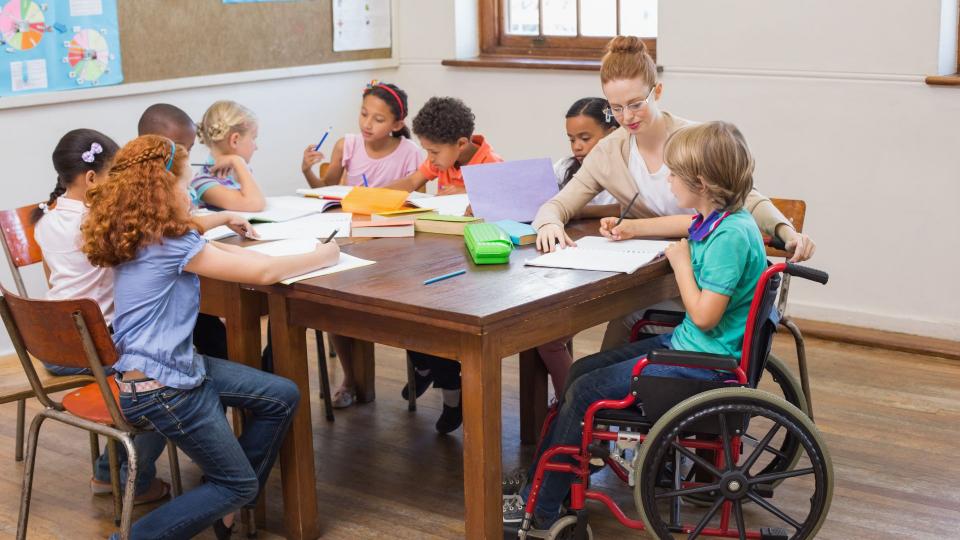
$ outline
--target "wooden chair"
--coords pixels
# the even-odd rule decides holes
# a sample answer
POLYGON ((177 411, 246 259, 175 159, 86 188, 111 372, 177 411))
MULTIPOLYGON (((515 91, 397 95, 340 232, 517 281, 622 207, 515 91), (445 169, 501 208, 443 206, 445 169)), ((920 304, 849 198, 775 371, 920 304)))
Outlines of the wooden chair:
MULTIPOLYGON (((40 263, 42 259, 41 251, 34 238, 34 225, 29 217, 38 205, 31 205, 14 209, 0 211, 0 241, 18 292, 22 296, 28 296, 21 272, 21 268, 40 263)), ((25 400, 33 397, 34 393, 18 361, 12 358, 0 360, 0 404, 17 402, 16 440, 15 457, 16 461, 23 461, 25 415, 25 400)), ((56 376, 49 373, 41 365, 36 368, 40 376, 40 383, 46 392, 57 392, 86 385, 92 382, 93 378, 87 375, 65 376, 56 376)), ((99 453, 99 448, 96 435, 91 432, 91 456, 94 466, 99 453)))
MULTIPOLYGON (((115 505, 115 522, 120 525, 121 540, 129 538, 137 469, 137 451, 133 443, 133 436, 141 431, 128 424, 120 410, 117 400, 118 390, 113 377, 108 378, 103 368, 113 364, 119 357, 98 305, 90 299, 64 300, 59 301, 33 300, 15 295, 0 286, 0 312, 24 371, 37 398, 45 407, 33 418, 28 436, 17 536, 18 540, 25 539, 28 519, 39 432, 42 423, 49 418, 107 437, 115 505), (51 399, 42 385, 31 356, 48 363, 69 367, 87 367, 92 371, 95 382, 69 394, 60 402, 51 399), (117 441, 123 444, 128 456, 128 475, 121 504, 119 496, 119 469, 117 459, 117 441)), ((176 448, 168 440, 168 448, 174 496, 180 495, 181 487, 176 448)))
MULTIPOLYGON (((783 314, 780 324, 789 330, 794 338, 796 346, 801 387, 807 402, 809 417, 814 419, 811 393, 810 389, 804 339, 799 328, 788 315, 786 310, 790 283, 790 274, 784 274, 777 306, 777 310, 783 314)), ((797 232, 802 232, 804 224, 806 207, 805 201, 801 200, 771 198, 771 201, 791 223, 797 232)), ((775 247, 768 246, 766 250, 769 257, 778 257, 789 258, 790 254, 775 247)))

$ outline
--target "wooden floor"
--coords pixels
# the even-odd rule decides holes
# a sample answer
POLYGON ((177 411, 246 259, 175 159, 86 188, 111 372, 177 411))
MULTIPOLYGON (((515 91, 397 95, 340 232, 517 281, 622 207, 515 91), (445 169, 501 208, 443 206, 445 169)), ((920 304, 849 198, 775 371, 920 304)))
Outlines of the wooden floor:
MULTIPOLYGON (((831 451, 837 481, 831 511, 818 538, 841 539, 960 538, 960 470, 955 457, 960 435, 960 362, 808 339, 816 419, 831 451)), ((330 539, 385 538, 463 538, 462 431, 449 436, 436 435, 433 425, 440 411, 440 394, 431 390, 421 399, 419 412, 409 414, 399 392, 406 379, 402 353, 394 348, 378 347, 377 402, 338 412, 336 423, 325 422, 316 390, 316 367, 311 368, 314 390, 311 396, 323 537, 330 539)), ((49 421, 42 430, 29 539, 72 539, 105 538, 113 531, 110 498, 92 496, 88 489, 90 471, 86 433, 49 421)), ((0 406, 0 539, 15 535, 22 466, 13 460, 15 405, 0 406)), ((504 360, 503 421, 504 470, 529 461, 532 448, 519 447, 517 363, 514 358, 504 360)), ((602 508, 592 506, 591 522, 597 539, 634 538, 643 536, 622 528, 602 508)), ((268 488, 268 519, 260 539, 280 538, 279 470, 275 470, 268 488)), ((601 327, 580 334, 575 341, 577 357, 593 352, 599 343, 601 327)), ((792 343, 779 336, 774 351, 793 367, 792 343)), ((182 456, 185 486, 191 487, 199 482, 199 471, 182 456)), ((169 479, 165 457, 158 462, 161 478, 169 479)), ((28 405, 28 419, 37 408, 35 400, 28 405)), ((618 500, 631 500, 625 489, 618 500)))

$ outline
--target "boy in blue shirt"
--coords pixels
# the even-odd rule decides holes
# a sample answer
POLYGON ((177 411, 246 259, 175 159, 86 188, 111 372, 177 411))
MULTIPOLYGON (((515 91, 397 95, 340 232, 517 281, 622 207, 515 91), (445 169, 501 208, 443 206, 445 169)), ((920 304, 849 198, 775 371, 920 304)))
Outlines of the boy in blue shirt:
MULTIPOLYGON (((582 431, 581 422, 588 406, 601 399, 621 399, 629 393, 631 371, 638 360, 652 350, 665 348, 740 356, 746 322, 755 286, 766 265, 765 251, 759 228, 742 205, 753 186, 754 162, 743 136, 734 125, 723 122, 711 122, 682 128, 669 137, 664 152, 664 160, 670 171, 670 187, 680 206, 698 211, 689 228, 689 238, 671 244, 664 252, 673 268, 686 313, 684 320, 673 332, 584 358, 573 364, 557 417, 540 446, 545 450, 556 445, 579 445, 582 431)), ((547 530, 561 515, 561 503, 567 496, 573 476, 566 473, 546 472, 534 513, 534 529, 547 530)), ((721 381, 733 378, 728 372, 654 364, 643 369, 642 376, 674 377, 721 381)), ((525 485, 518 494, 504 494, 503 517, 505 523, 520 523, 530 487, 525 485)), ((536 470, 538 455, 526 477, 531 478, 536 470)))

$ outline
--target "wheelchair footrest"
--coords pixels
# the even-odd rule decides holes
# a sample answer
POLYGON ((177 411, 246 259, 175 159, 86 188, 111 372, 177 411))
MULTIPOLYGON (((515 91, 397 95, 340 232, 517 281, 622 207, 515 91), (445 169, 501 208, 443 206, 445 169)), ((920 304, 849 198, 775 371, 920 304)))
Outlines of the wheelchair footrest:
POLYGON ((765 527, 760 529, 761 540, 788 540, 790 537, 790 533, 786 529, 777 527, 765 527))

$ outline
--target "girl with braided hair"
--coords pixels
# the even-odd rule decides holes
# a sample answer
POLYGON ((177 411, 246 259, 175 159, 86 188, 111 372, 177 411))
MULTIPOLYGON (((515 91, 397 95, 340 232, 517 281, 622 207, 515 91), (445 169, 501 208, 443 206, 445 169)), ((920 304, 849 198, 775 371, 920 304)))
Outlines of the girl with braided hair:
POLYGON ((88 215, 82 226, 84 252, 93 264, 114 268, 114 340, 120 357, 114 365, 120 393, 119 402, 125 417, 136 427, 157 432, 170 439, 200 467, 207 482, 149 513, 134 523, 130 537, 158 539, 191 538, 212 525, 217 538, 229 538, 236 510, 253 503, 266 481, 300 398, 297 386, 287 379, 219 358, 201 355, 192 346, 191 337, 199 307, 199 275, 221 280, 265 285, 337 263, 340 251, 335 242, 320 244, 311 253, 274 257, 204 240, 190 215, 191 205, 185 188, 190 173, 186 150, 164 137, 149 135, 136 138, 119 151, 108 179, 87 191, 88 215), (246 409, 242 434, 238 439, 223 414, 223 406, 246 409))
POLYGON ((247 108, 233 101, 222 100, 216 102, 207 109, 197 129, 200 140, 210 151, 210 157, 190 184, 191 197, 197 206, 209 206, 227 210, 247 212, 259 212, 265 208, 266 201, 249 167, 249 162, 257 149, 258 121, 254 114, 247 108))

